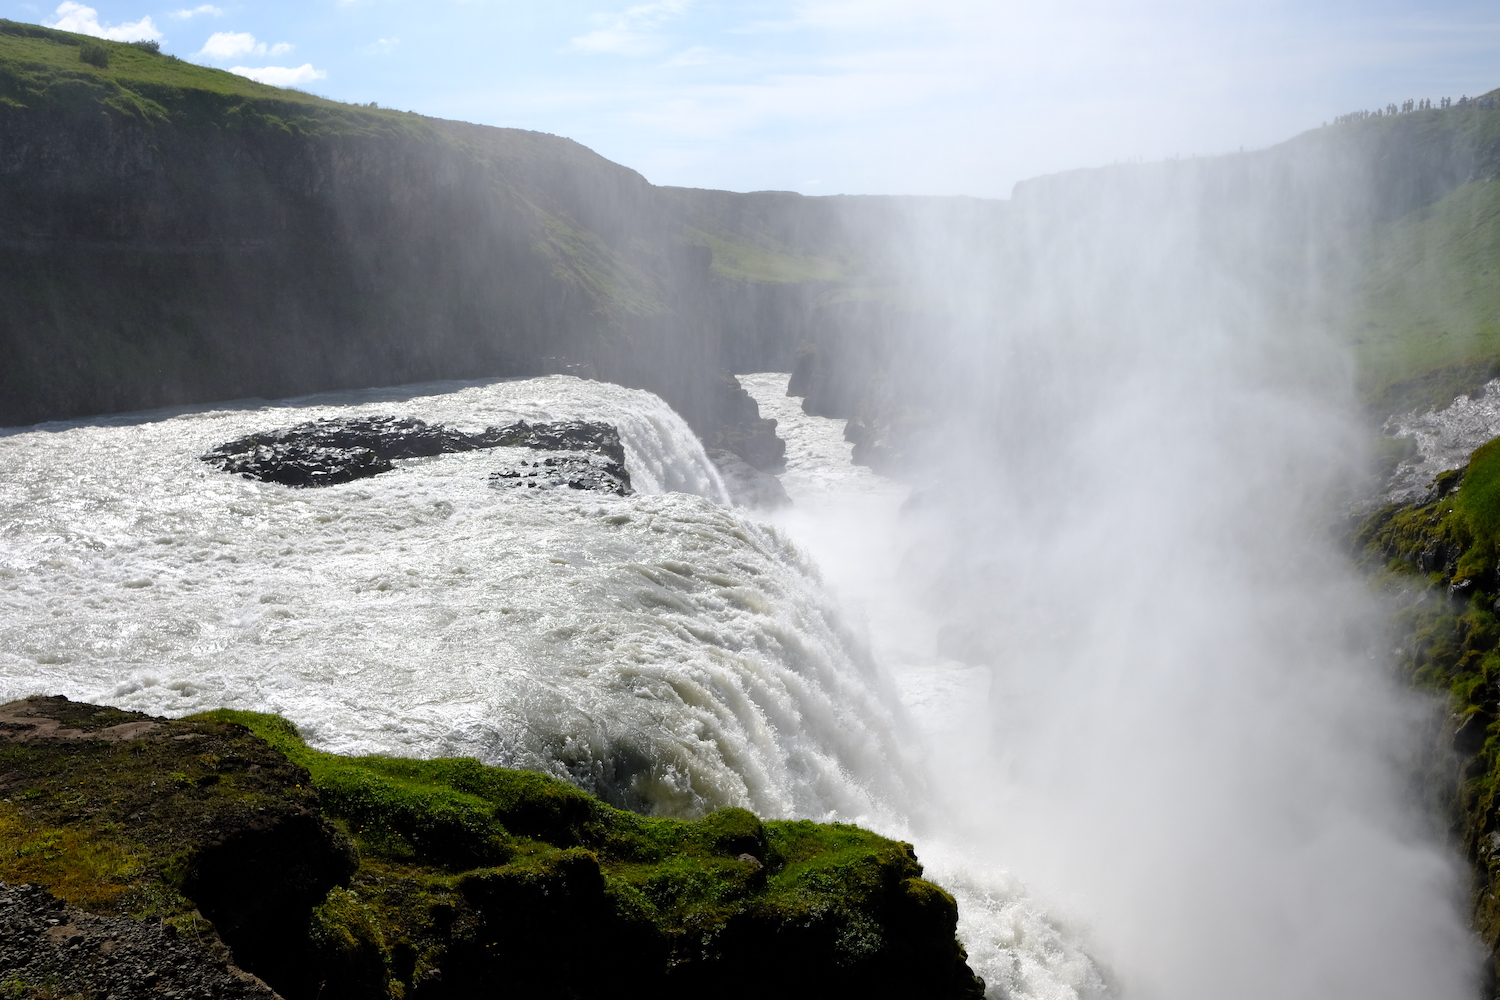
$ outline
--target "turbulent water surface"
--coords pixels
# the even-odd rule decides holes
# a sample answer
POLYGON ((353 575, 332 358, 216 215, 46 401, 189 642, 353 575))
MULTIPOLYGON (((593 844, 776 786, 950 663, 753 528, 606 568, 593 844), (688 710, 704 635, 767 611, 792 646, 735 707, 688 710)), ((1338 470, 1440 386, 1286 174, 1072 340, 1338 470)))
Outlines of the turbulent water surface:
POLYGON ((857 821, 916 841, 931 874, 958 894, 970 956, 994 995, 1066 999, 1098 991, 1100 978, 1084 954, 1031 906, 1015 879, 941 836, 942 790, 929 763, 962 756, 963 713, 984 710, 984 672, 935 657, 931 623, 900 599, 895 556, 903 488, 851 464, 841 422, 806 416, 786 393, 786 374, 745 378, 790 444, 784 483, 796 504, 772 523, 730 508, 699 442, 670 408, 648 393, 564 377, 485 383, 448 383, 17 428, 0 437, 0 699, 46 692, 173 716, 222 705, 288 715, 317 746, 344 752, 474 755, 492 763, 552 770, 631 808, 688 816, 731 803, 772 816, 857 821), (198 460, 209 448, 242 435, 329 416, 406 415, 471 431, 519 420, 596 419, 619 426, 636 495, 493 489, 487 473, 506 457, 481 451, 399 461, 388 474, 321 489, 300 489, 228 475, 198 460))

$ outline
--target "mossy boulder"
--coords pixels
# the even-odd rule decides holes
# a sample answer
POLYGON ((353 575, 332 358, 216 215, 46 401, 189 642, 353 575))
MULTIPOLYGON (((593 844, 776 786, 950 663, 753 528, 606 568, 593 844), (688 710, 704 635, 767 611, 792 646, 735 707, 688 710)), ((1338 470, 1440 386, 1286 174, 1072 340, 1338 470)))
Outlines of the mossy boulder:
POLYGON ((347 757, 312 750, 280 717, 224 710, 170 721, 53 698, 17 702, 0 710, 0 880, 37 882, 77 906, 103 913, 160 917, 206 940, 227 942, 237 962, 290 998, 584 997, 624 991, 677 996, 978 997, 983 989, 955 936, 957 909, 951 896, 925 879, 911 846, 848 825, 762 820, 743 809, 724 809, 694 822, 624 812, 548 775, 488 767, 474 760, 347 757))

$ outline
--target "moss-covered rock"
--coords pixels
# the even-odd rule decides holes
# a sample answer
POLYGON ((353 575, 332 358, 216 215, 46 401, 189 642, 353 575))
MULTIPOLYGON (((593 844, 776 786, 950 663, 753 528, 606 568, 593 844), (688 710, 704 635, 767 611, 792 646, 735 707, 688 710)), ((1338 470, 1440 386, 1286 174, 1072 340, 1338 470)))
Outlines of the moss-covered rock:
POLYGON ((671 997, 710 991, 718 996, 980 996, 983 991, 955 937, 957 909, 951 896, 925 879, 911 847, 848 825, 761 821, 743 809, 725 809, 693 822, 640 816, 614 808, 548 775, 487 767, 473 760, 346 757, 314 751, 280 717, 228 710, 172 721, 53 699, 33 699, 1 708, 0 880, 38 882, 76 905, 106 914, 159 915, 188 932, 229 943, 237 962, 291 998, 581 997, 625 990, 671 997))
POLYGON ((1366 516, 1353 533, 1357 553, 1383 588, 1398 598, 1393 640, 1401 670, 1415 687, 1447 696, 1449 713, 1440 731, 1443 744, 1427 775, 1430 797, 1451 813, 1453 825, 1473 868, 1473 922, 1500 970, 1500 803, 1500 621, 1496 616, 1500 585, 1496 554, 1500 554, 1500 442, 1499 438, 1474 451, 1466 467, 1438 475, 1425 499, 1407 506, 1389 505, 1366 516))

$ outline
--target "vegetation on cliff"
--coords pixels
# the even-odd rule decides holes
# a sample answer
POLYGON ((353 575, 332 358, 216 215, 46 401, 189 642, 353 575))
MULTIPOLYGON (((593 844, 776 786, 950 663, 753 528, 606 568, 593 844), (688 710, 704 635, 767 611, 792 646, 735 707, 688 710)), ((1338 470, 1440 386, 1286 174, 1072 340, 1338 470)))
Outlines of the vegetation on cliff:
POLYGON ((1369 230, 1359 249, 1362 271, 1356 290, 1357 310, 1347 318, 1347 332, 1359 364, 1360 392, 1377 418, 1431 404, 1440 406, 1500 374, 1500 172, 1500 112, 1473 104, 1466 108, 1432 109, 1336 127, 1367 130, 1414 162, 1409 187, 1423 186, 1421 196, 1391 197, 1392 213, 1369 230))
POLYGON ((1439 475, 1426 499, 1412 505, 1389 505, 1367 515, 1354 532, 1356 552, 1397 607, 1392 631, 1398 666, 1415 687, 1440 694, 1448 701, 1449 724, 1443 731, 1457 757, 1456 774, 1441 761, 1434 765, 1432 797, 1450 808, 1456 831, 1474 871, 1473 919, 1476 929, 1495 956, 1495 969, 1500 971, 1500 724, 1500 546, 1500 442, 1498 438, 1475 451, 1466 467, 1439 475))
POLYGON ((513 990, 527 996, 587 996, 616 988, 665 996, 977 996, 982 992, 954 936, 957 913, 952 897, 923 878, 912 849, 850 825, 760 820, 745 810, 725 809, 693 822, 622 812, 550 776, 488 767, 470 759, 422 760, 340 756, 313 750, 280 717, 224 710, 177 721, 39 697, 0 708, 0 881, 41 883, 69 903, 95 912, 165 919, 181 936, 228 943, 236 961, 291 998, 473 997, 513 990))

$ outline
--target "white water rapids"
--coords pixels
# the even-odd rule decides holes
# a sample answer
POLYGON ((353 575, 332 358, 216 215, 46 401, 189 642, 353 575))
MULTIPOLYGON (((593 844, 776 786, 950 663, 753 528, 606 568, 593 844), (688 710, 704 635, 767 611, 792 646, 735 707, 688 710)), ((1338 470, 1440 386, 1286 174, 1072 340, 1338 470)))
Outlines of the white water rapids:
POLYGON ((490 763, 553 771, 624 805, 687 816, 732 803, 772 816, 851 821, 915 841, 931 875, 960 898, 962 937, 992 996, 1066 1000, 1100 992, 1100 976, 1071 938, 1037 912, 998 858, 972 857, 933 827, 942 805, 927 762, 963 760, 966 740, 982 737, 987 672, 935 658, 932 625, 899 597, 899 507, 907 490, 850 463, 841 421, 806 416, 785 393, 787 375, 746 376, 745 383, 789 443, 785 485, 796 505, 770 520, 725 506, 723 487, 692 431, 652 394, 560 376, 522 381, 437 384, 41 425, 0 434, 0 701, 44 692, 171 716, 222 706, 283 713, 318 747, 341 752, 476 756, 490 763), (225 475, 197 458, 221 441, 324 417, 388 414, 474 430, 520 420, 601 419, 619 427, 636 495, 500 490, 486 484, 495 456, 481 451, 401 461, 392 473, 322 489, 297 489, 225 475))

